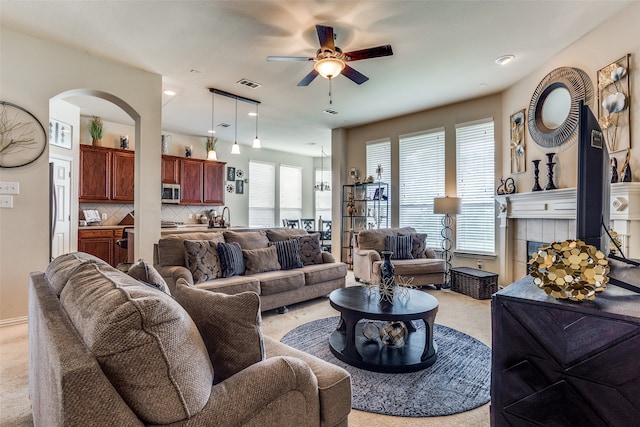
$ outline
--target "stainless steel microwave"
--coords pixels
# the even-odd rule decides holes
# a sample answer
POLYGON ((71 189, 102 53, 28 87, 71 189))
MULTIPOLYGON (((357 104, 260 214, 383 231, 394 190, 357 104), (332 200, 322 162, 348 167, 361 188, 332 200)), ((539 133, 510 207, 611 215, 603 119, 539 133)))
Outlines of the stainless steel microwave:
POLYGON ((180 201, 180 184, 167 184, 163 183, 162 186, 162 194, 161 192, 162 203, 171 204, 178 204, 180 201))

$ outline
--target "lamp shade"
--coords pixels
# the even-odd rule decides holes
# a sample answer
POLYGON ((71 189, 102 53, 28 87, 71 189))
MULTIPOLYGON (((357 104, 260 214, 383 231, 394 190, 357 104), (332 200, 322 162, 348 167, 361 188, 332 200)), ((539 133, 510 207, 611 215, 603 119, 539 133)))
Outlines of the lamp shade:
POLYGON ((441 197, 437 198, 434 198, 434 205, 433 214, 445 214, 454 215, 460 213, 461 205, 461 199, 457 197, 441 197))
POLYGON ((314 69, 323 77, 329 79, 335 77, 342 72, 345 67, 345 63, 341 60, 336 58, 325 58, 318 61, 314 64, 314 69))

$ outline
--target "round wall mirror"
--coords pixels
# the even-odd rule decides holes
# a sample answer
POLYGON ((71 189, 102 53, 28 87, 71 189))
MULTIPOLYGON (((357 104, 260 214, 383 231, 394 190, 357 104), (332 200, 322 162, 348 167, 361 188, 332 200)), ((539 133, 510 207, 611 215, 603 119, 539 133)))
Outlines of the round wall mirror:
POLYGON ((593 99, 593 86, 587 74, 577 68, 563 67, 554 70, 544 77, 534 92, 529 107, 527 121, 530 135, 535 143, 546 149, 561 150, 567 147, 577 139, 577 131, 580 100, 589 106, 593 99))

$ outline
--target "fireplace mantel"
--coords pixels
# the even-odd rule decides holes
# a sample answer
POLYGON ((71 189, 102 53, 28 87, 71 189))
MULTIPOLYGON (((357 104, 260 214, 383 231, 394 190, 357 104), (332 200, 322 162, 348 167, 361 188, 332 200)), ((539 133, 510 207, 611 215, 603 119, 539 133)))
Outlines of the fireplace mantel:
MULTIPOLYGON (((502 231, 499 235, 501 240, 500 244, 504 250, 501 262, 501 277, 508 283, 517 280, 522 273, 522 268, 516 268, 515 263, 519 261, 514 253, 522 252, 518 245, 522 243, 522 227, 538 225, 546 228, 539 238, 533 240, 548 241, 551 233, 547 231, 555 223, 562 223, 562 219, 571 226, 568 233, 560 238, 575 238, 576 198, 576 188, 566 188, 554 190, 503 195, 497 196, 499 225, 502 231)), ((635 181, 630 183, 616 183, 611 185, 611 197, 610 212, 611 226, 620 236, 623 249, 628 257, 635 258, 640 258, 640 183, 635 181)), ((532 234, 530 228, 526 234, 532 234)))

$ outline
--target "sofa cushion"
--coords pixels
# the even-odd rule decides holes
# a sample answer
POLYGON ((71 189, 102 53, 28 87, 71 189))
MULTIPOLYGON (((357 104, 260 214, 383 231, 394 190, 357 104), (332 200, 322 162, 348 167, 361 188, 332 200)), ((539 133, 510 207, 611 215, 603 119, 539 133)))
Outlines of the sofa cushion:
POLYGON ((225 241, 222 233, 218 232, 200 232, 198 233, 193 233, 173 234, 160 238, 158 244, 158 264, 164 266, 186 266, 183 240, 211 240, 217 243, 225 241))
POLYGON ((101 368, 114 387, 137 416, 146 423, 153 424, 172 423, 187 419, 202 410, 210 396, 213 372, 205 346, 196 326, 183 308, 167 294, 144 285, 126 274, 106 265, 96 264, 85 264, 76 270, 61 293, 60 301, 79 335, 95 357, 101 368))
POLYGON ((254 276, 249 276, 244 275, 240 276, 234 276, 226 278, 221 278, 192 285, 195 288, 228 294, 236 294, 242 292, 251 291, 260 294, 260 281, 254 276))
POLYGON ((389 236, 385 236, 385 251, 392 251, 391 259, 395 260, 408 259, 413 259, 412 253, 413 243, 413 238, 411 235, 395 236, 391 236, 387 235, 389 236))
POLYGON ((170 295, 171 294, 167 284, 158 271, 153 266, 149 264, 143 259, 140 259, 128 268, 127 274, 135 279, 150 285, 170 295))
POLYGON ((403 233, 405 234, 410 233, 414 233, 417 231, 410 227, 406 227, 402 228, 391 228, 387 229, 365 230, 359 232, 357 236, 358 247, 362 250, 374 250, 381 252, 385 250, 385 237, 388 235, 397 235, 403 233))
POLYGON ((81 265, 85 263, 94 263, 108 265, 106 262, 92 255, 82 252, 74 252, 58 256, 46 267, 45 273, 45 277, 51 286, 55 293, 59 296, 70 277, 74 274, 75 270, 81 265))
MULTIPOLYGON (((445 268, 445 261, 442 259, 411 259, 409 260, 398 260, 392 264, 394 264, 395 275, 399 275, 408 277, 434 273, 443 273, 445 268)), ((379 274, 382 261, 376 261, 373 265, 374 273, 379 274)))
POLYGON ((304 235, 296 238, 300 244, 300 255, 303 265, 307 265, 320 264, 323 262, 322 257, 322 253, 320 243, 320 233, 311 233, 313 234, 304 235))
POLYGON ((244 258, 245 270, 246 276, 268 271, 280 270, 281 266, 278 260, 277 249, 273 246, 270 247, 250 250, 242 250, 242 254, 244 258))
POLYGON ((230 277, 236 275, 240 275, 244 274, 245 270, 244 260, 241 247, 236 241, 232 243, 218 243, 217 247, 220 259, 222 271, 222 277, 230 277))
POLYGON ((287 240, 271 242, 270 241, 269 246, 275 246, 277 252, 278 262, 280 263, 281 269, 286 270, 297 268, 301 268, 303 265, 300 255, 300 243, 296 238, 291 240, 287 240))
POLYGON ((219 255, 217 247, 218 243, 211 240, 184 240, 185 264, 192 274, 194 283, 199 283, 217 278, 222 277, 222 269, 219 255))
POLYGON ((304 273, 299 269, 294 270, 283 270, 259 273, 252 277, 257 278, 260 282, 261 295, 269 295, 300 288, 305 285, 305 280, 304 273))
POLYGON ((261 324, 260 303, 258 295, 253 292, 244 292, 234 295, 228 295, 189 287, 188 283, 183 279, 178 279, 175 292, 175 297, 186 310, 194 321, 200 331, 214 369, 214 383, 219 383, 251 365, 265 359, 265 354, 263 338, 260 328, 261 324))
POLYGON ((253 249, 266 248, 268 245, 269 239, 268 239, 265 231, 239 232, 229 231, 225 231, 224 234, 225 242, 229 243, 236 242, 242 247, 240 248, 250 250, 253 249))
POLYGON ((288 240, 302 235, 306 235, 307 233, 304 229, 287 228, 282 229, 267 229, 266 232, 268 238, 271 242, 288 240))
POLYGON ((302 270, 305 276, 305 285, 307 286, 338 279, 344 278, 347 274, 347 268, 346 264, 339 262, 329 263, 304 266, 302 270))

